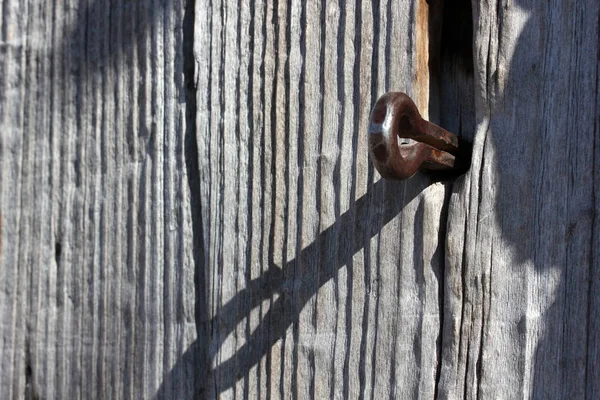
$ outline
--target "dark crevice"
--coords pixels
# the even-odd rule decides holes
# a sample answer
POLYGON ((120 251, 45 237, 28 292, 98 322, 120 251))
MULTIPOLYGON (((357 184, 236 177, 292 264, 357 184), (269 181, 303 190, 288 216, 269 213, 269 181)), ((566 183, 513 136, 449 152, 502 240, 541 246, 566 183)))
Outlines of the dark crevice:
POLYGON ((443 127, 454 133, 466 142, 472 141, 474 132, 475 114, 474 97, 473 22, 471 0, 458 0, 451 2, 445 2, 443 8, 441 34, 439 48, 439 67, 436 78, 439 83, 440 122, 443 127))
POLYGON ((39 397, 36 393, 34 389, 33 382, 33 375, 31 366, 28 361, 26 364, 25 373, 25 391, 24 398, 28 400, 39 399, 39 397))
POLYGON ((473 36, 473 22, 471 0, 457 0, 452 2, 440 0, 429 0, 429 58, 430 90, 429 111, 431 121, 439 125, 458 136, 459 140, 459 151, 456 158, 455 168, 451 171, 438 171, 428 174, 433 181, 445 181, 452 180, 463 174, 470 168, 472 147, 475 125, 473 36))
POLYGON ((447 232, 447 224, 445 223, 448 219, 448 213, 450 200, 450 196, 452 187, 447 185, 440 217, 441 222, 439 228, 437 245, 433 260, 439 260, 439 265, 433 271, 438 282, 438 299, 439 319, 440 323, 438 336, 436 340, 436 350, 438 362, 437 361, 435 372, 434 399, 439 397, 439 384, 441 376, 441 372, 442 362, 441 362, 443 343, 444 321, 445 315, 444 311, 445 287, 445 273, 444 269, 446 257, 446 251, 445 240, 447 232))
POLYGON ((185 97, 186 103, 186 125, 184 141, 184 153, 190 199, 193 241, 194 281, 196 295, 195 306, 195 317, 197 336, 197 345, 193 346, 196 350, 197 370, 194 374, 197 380, 197 393, 199 398, 205 398, 209 378, 208 345, 208 309, 206 293, 206 281, 204 261, 204 249, 203 230, 201 212, 200 177, 198 158, 198 147, 196 129, 196 115, 197 111, 196 96, 196 65, 193 46, 195 14, 194 10, 195 0, 186 0, 185 11, 183 22, 183 38, 182 42, 183 50, 185 97))
POLYGON ((457 62, 462 70, 461 72, 467 75, 473 75, 474 68, 473 55, 473 15, 472 11, 471 0, 457 0, 444 4, 443 15, 441 47, 441 60, 442 66, 449 62, 457 62))
MULTIPOLYGON (((451 171, 437 171, 427 175, 434 181, 449 181, 442 212, 438 241, 437 258, 447 270, 435 271, 439 287, 439 309, 440 321, 439 334, 436 344, 438 361, 435 373, 435 398, 441 395, 439 385, 442 378, 442 348, 452 345, 451 340, 444 328, 451 316, 444 313, 444 306, 450 293, 445 293, 445 275, 451 266, 446 265, 446 225, 449 218, 449 203, 452 192, 452 182, 470 168, 472 147, 475 125, 474 61, 473 50, 473 17, 471 0, 446 1, 442 0, 428 0, 429 10, 428 24, 429 34, 429 73, 430 79, 429 110, 430 120, 459 137, 459 151, 457 155, 455 169, 451 171)), ((461 275, 463 283, 462 288, 464 294, 466 284, 464 275, 466 266, 463 258, 461 275)), ((464 310, 460 310, 462 320, 464 310)))
POLYGON ((57 267, 60 263, 60 259, 62 251, 62 246, 60 242, 58 240, 55 244, 54 252, 55 260, 57 267))
POLYGON ((25 385, 24 398, 27 400, 36 400, 40 398, 35 387, 33 375, 31 348, 29 340, 27 335, 25 345, 25 385))

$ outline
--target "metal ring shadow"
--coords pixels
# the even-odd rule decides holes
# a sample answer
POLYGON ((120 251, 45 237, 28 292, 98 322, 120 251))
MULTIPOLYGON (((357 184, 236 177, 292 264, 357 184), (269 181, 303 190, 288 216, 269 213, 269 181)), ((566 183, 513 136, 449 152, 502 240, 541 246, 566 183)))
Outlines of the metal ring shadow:
MULTIPOLYGON (((208 322, 211 328, 218 327, 218 337, 222 338, 215 346, 211 346, 211 357, 215 355, 227 337, 241 321, 248 317, 251 311, 264 300, 272 297, 275 293, 279 295, 254 331, 243 346, 229 359, 221 363, 209 373, 218 376, 219 393, 230 388, 267 354, 275 343, 284 336, 288 328, 297 320, 303 307, 322 285, 334 277, 335 273, 342 267, 349 264, 356 253, 365 247, 381 228, 398 215, 407 204, 426 188, 429 182, 421 177, 405 183, 387 182, 382 179, 377 182, 359 199, 332 225, 319 234, 312 243, 301 251, 296 258, 282 266, 270 265, 266 273, 250 282, 249 286, 241 291, 221 308, 219 313, 208 322), (348 235, 349 251, 341 252, 335 263, 317 266, 319 275, 304 276, 300 286, 290 290, 285 279, 302 259, 319 259, 320 245, 336 239, 336 235, 348 235), (372 219, 374 213, 378 213, 377 223, 371 227, 363 222, 372 219), (374 198, 384 198, 383 203, 372 203, 374 198)), ((174 366, 169 375, 174 376, 180 375, 180 369, 188 367, 197 356, 198 348, 207 345, 196 340, 174 366)), ((205 395, 204 389, 199 395, 205 395)), ((209 378, 208 375, 199 379, 209 378)), ((165 383, 171 378, 167 377, 165 383)))

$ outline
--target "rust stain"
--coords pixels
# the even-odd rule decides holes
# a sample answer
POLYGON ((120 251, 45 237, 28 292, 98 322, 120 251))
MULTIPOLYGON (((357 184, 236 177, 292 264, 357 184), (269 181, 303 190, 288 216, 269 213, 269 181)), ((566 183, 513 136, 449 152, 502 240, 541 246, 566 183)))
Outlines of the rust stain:
POLYGON ((429 119, 428 105, 429 101, 430 83, 429 60, 429 5, 427 0, 418 0, 417 7, 416 30, 416 53, 417 63, 415 84, 416 103, 424 119, 429 119))

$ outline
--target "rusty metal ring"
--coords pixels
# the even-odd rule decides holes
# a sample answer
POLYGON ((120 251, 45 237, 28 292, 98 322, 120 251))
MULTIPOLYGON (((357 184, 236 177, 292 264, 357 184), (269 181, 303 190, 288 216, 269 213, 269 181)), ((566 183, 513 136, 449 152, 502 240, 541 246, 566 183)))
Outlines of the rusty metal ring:
POLYGON ((384 178, 398 180, 408 179, 412 176, 421 168, 432 170, 446 170, 454 168, 459 148, 459 141, 457 136, 438 126, 422 118, 415 104, 409 96, 400 92, 389 92, 380 97, 377 101, 371 113, 369 128, 369 150, 375 167, 384 178))

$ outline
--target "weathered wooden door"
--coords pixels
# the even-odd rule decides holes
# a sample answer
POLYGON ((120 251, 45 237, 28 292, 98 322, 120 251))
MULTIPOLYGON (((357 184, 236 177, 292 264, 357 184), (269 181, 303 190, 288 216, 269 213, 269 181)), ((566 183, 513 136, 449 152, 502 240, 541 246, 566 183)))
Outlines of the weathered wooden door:
POLYGON ((569 398, 599 398, 599 274, 598 195, 600 4, 596 1, 380 1, 180 1, 124 2, 72 0, 52 3, 6 0, 0 7, 0 166, 0 398, 569 398), (412 97, 425 117, 473 143, 471 170, 453 181, 434 182, 422 173, 403 183, 382 180, 369 161, 366 134, 370 110, 376 99, 387 91, 404 91, 412 97))

